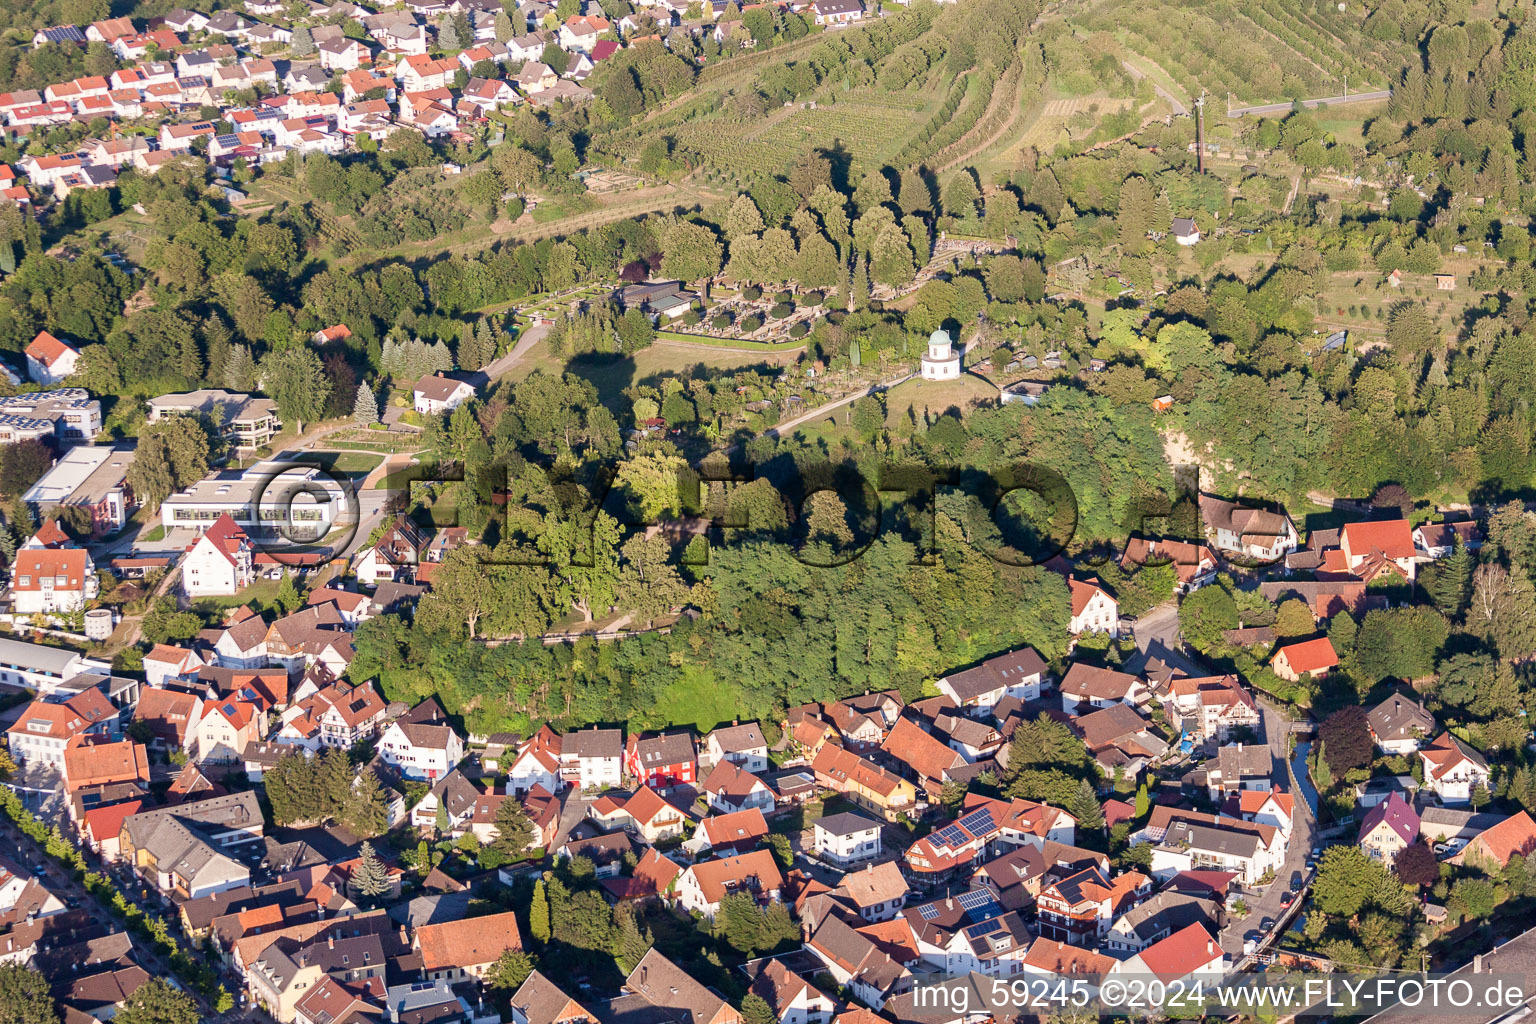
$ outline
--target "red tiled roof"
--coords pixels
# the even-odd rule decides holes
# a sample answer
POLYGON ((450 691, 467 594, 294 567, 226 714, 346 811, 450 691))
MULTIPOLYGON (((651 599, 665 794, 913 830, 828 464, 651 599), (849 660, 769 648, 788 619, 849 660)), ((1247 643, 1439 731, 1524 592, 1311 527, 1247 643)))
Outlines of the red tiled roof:
POLYGON ((1297 674, 1310 673, 1337 666, 1338 660, 1330 641, 1326 636, 1283 647, 1276 653, 1276 659, 1284 655, 1292 671, 1297 674))
POLYGON ((515 913, 506 912, 477 918, 424 925, 416 929, 415 942, 421 956, 423 968, 429 971, 493 963, 506 949, 522 949, 515 913))
POLYGON ((39 332, 25 350, 26 355, 47 366, 51 367, 59 358, 74 350, 59 339, 44 329, 39 332))
POLYGON ((1348 523, 1342 528, 1340 538, 1341 547, 1353 557, 1365 556, 1374 550, 1380 550, 1388 559, 1413 558, 1415 554, 1411 526, 1406 519, 1348 523))
POLYGON ((1181 978, 1221 958, 1224 952, 1201 924, 1193 923, 1144 949, 1138 954, 1142 962, 1152 974, 1165 981, 1181 978))

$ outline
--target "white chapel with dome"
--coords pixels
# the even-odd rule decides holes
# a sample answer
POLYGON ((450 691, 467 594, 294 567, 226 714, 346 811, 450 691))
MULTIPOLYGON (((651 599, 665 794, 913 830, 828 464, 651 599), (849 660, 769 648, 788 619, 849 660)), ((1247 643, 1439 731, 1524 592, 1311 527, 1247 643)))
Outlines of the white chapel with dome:
POLYGON ((961 367, 961 355, 954 347, 948 332, 943 329, 937 329, 930 335, 927 352, 921 359, 921 377, 925 380, 941 381, 958 379, 961 367))

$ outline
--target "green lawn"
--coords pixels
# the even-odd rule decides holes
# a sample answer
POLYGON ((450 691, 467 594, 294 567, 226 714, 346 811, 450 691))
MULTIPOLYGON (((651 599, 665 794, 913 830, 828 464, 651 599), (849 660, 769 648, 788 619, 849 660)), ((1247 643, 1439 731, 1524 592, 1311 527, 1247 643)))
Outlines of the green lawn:
POLYGON ((239 606, 254 605, 264 609, 269 607, 274 603, 282 580, 260 579, 237 594, 223 596, 202 598, 192 603, 192 608, 201 614, 208 615, 220 613, 239 606))
POLYGON ((737 714, 729 689, 719 686, 712 673, 696 667, 689 666, 682 669, 679 678, 660 695, 655 704, 655 712, 661 721, 673 726, 693 725, 701 732, 707 732, 721 723, 731 721, 737 714))
POLYGON ((288 451, 281 454, 281 459, 317 463, 330 472, 364 477, 383 461, 382 455, 361 451, 316 452, 302 451, 288 451))

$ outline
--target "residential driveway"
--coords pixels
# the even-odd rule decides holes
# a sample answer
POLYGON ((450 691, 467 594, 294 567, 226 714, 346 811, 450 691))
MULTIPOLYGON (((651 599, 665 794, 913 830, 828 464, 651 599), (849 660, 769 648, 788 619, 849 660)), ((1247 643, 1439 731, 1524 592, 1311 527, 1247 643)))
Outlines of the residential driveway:
POLYGON ((488 364, 480 371, 487 379, 493 381, 505 375, 542 340, 546 337, 550 330, 549 326, 534 324, 525 329, 512 348, 507 353, 488 364))
POLYGON ((572 785, 562 789, 561 804, 561 812, 554 843, 551 849, 557 849, 566 842, 572 830, 585 819, 587 810, 597 797, 593 795, 579 793, 572 785))
POLYGON ((1156 657, 1191 676, 1209 675, 1209 670, 1201 666, 1185 653, 1179 634, 1179 622, 1176 602, 1170 601, 1156 607, 1139 618, 1133 628, 1135 643, 1143 659, 1135 668, 1140 671, 1147 658, 1156 657))

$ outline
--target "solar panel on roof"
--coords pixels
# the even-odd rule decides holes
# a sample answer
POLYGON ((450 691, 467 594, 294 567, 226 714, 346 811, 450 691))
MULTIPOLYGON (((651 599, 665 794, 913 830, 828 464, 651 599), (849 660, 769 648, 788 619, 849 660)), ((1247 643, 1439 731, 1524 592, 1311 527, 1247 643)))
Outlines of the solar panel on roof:
POLYGON ((974 939, 997 929, 997 923, 990 919, 979 924, 972 925, 965 929, 965 934, 967 938, 974 939))
POLYGON ((953 847, 958 846, 966 841, 966 833, 952 825, 945 827, 935 834, 935 840, 942 845, 953 847))
POLYGON ((978 905, 986 903, 993 902, 993 897, 990 891, 986 889, 976 889, 960 894, 957 898, 962 909, 969 910, 978 905))
POLYGON ((935 918, 939 915, 939 908, 936 903, 924 904, 918 908, 918 912, 924 920, 931 920, 935 918))
POLYGON ((990 807, 985 807, 968 814, 959 819, 956 823, 974 834, 979 834, 991 831, 996 827, 990 807))

